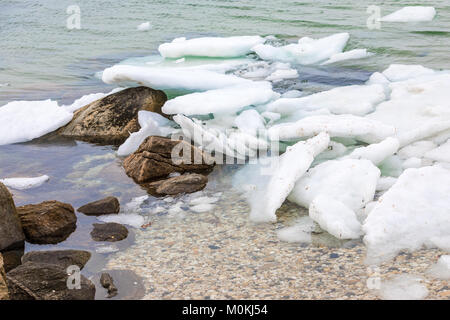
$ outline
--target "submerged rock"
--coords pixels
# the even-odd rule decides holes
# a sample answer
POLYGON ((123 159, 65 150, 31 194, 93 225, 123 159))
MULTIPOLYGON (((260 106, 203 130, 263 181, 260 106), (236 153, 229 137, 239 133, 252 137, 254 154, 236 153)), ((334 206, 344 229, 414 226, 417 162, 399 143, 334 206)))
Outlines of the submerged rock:
POLYGON ((0 300, 9 300, 9 296, 8 289, 6 282, 6 274, 4 269, 3 262, 2 254, 0 252, 0 300))
POLYGON ((207 177, 203 175, 193 173, 195 174, 186 174, 179 176, 174 177, 163 180, 150 183, 145 186, 148 191, 152 194, 156 196, 169 195, 174 195, 182 193, 193 193, 204 189, 208 181, 207 177))
POLYGON ((126 227, 120 224, 116 223, 106 223, 104 224, 93 224, 94 228, 91 233, 92 239, 96 241, 104 241, 113 242, 120 241, 128 237, 128 231, 126 227))
POLYGON ((100 284, 101 284, 103 288, 107 289, 107 294, 108 292, 107 298, 110 298, 114 297, 118 294, 118 290, 116 286, 114 285, 114 281, 111 275, 107 273, 102 273, 100 279, 100 284))
POLYGON ((11 300, 94 300, 96 291, 93 283, 82 275, 80 275, 80 288, 76 288, 70 289, 68 284, 72 284, 71 279, 66 269, 58 265, 33 262, 27 262, 11 271, 7 275, 7 281, 11 300))
POLYGON ((72 205, 56 201, 46 201, 39 204, 32 204, 16 208, 21 221, 27 242, 37 244, 55 244, 64 241, 76 228, 76 223, 77 219, 72 205))
POLYGON ((138 121, 138 112, 142 110, 155 112, 162 114, 161 108, 168 98, 163 91, 153 89, 146 87, 137 87, 135 88, 129 88, 107 96, 91 103, 75 112, 74 116, 71 122, 57 131, 57 134, 64 137, 69 137, 93 143, 110 144, 122 144, 128 137, 130 133, 138 131, 140 128, 138 121))
POLYGON ((90 216, 97 216, 107 214, 115 214, 119 213, 120 209, 120 204, 117 198, 113 197, 108 197, 103 199, 92 202, 82 206, 76 210, 90 216))
POLYGON ((82 270, 91 257, 91 253, 87 251, 77 250, 55 250, 53 251, 35 251, 26 253, 23 257, 22 260, 23 263, 30 262, 53 264, 58 265, 65 269, 72 265, 77 265, 82 270))
MULTIPOLYGON (((131 177, 137 183, 143 185, 143 187, 149 186, 149 183, 153 182, 158 179, 165 178, 170 174, 175 172, 182 173, 188 172, 199 173, 208 173, 214 168, 214 162, 210 156, 201 150, 185 141, 179 140, 173 140, 166 138, 155 136, 151 136, 144 141, 136 152, 125 159, 123 165, 127 175, 131 177), (171 155, 174 149, 175 156, 171 155)), ((150 186, 150 192, 156 188, 150 186)), ((173 180, 170 184, 174 184, 173 180)))

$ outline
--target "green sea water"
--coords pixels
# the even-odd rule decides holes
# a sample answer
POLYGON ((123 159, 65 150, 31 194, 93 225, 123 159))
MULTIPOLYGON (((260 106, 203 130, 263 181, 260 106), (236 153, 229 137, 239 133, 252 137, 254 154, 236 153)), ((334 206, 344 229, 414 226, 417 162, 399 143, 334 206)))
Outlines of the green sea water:
POLYGON ((349 32, 351 36, 347 49, 366 48, 377 55, 367 59, 349 61, 339 64, 346 68, 371 71, 382 70, 392 63, 418 64, 439 69, 450 69, 449 49, 450 43, 450 2, 446 0, 423 1, 397 0, 376 1, 372 0, 347 0, 337 1, 323 0, 305 1, 283 0, 266 1, 256 0, 133 0, 127 1, 95 0, 0 0, 0 105, 13 100, 31 100, 52 99, 70 101, 84 94, 110 90, 94 74, 126 58, 157 54, 158 45, 178 37, 249 35, 273 35, 282 40, 293 42, 304 36, 316 38, 340 32, 349 32), (406 5, 428 5, 436 7, 437 15, 433 22, 411 23, 382 23, 381 28, 372 30, 367 27, 367 21, 370 15, 367 11, 369 5, 379 5, 382 17, 406 5), (67 29, 67 20, 70 16, 66 8, 76 4, 80 9, 81 29, 67 29), (151 23, 152 28, 144 32, 138 31, 136 26, 147 21, 151 23))

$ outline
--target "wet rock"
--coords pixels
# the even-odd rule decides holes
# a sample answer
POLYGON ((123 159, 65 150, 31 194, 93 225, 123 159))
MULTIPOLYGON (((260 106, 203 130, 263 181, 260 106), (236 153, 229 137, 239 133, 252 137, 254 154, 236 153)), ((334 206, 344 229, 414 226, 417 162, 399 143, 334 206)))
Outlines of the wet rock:
POLYGON ((21 259, 24 254, 24 247, 20 249, 11 250, 2 252, 5 272, 8 272, 13 269, 20 265, 22 263, 21 259))
POLYGON ((208 173, 213 169, 214 165, 212 158, 201 150, 185 141, 168 139, 163 137, 151 136, 146 139, 140 146, 137 151, 126 158, 123 163, 127 175, 131 177, 138 184, 144 184, 152 182, 158 179, 166 178, 170 174, 175 172, 182 173, 188 172, 197 173, 208 173), (175 157, 171 157, 173 152, 175 157))
POLYGON ((82 206, 77 211, 81 212, 89 216, 99 216, 105 214, 115 214, 119 213, 120 209, 120 204, 117 198, 113 197, 108 197, 103 199, 92 202, 82 206))
POLYGON ((138 123, 138 112, 142 110, 155 112, 167 116, 161 112, 161 108, 167 99, 167 97, 163 91, 153 89, 146 87, 137 87, 135 88, 129 88, 105 97, 91 103, 75 112, 73 119, 71 122, 57 131, 60 136, 73 138, 94 143, 119 145, 123 143, 128 137, 130 133, 138 131, 140 127, 138 123))
POLYGON ((76 281, 71 281, 76 278, 76 275, 68 274, 67 270, 58 265, 32 262, 27 262, 7 273, 7 282, 11 300, 93 300, 95 297, 95 285, 89 280, 80 274, 80 289, 75 287, 70 290, 70 285, 76 285, 76 281))
POLYGON ((164 180, 158 181, 144 185, 145 188, 152 194, 156 196, 170 195, 174 195, 182 193, 193 193, 204 189, 208 181, 207 177, 203 175, 193 173, 195 174, 186 174, 164 180))
POLYGON ((128 237, 128 231, 126 227, 120 224, 116 223, 106 223, 104 224, 93 224, 94 228, 91 233, 92 239, 96 241, 104 241, 113 242, 120 241, 128 237))
POLYGON ((22 230, 21 222, 17 213, 15 205, 11 194, 7 188, 0 182, 0 252, 7 251, 13 249, 22 248, 24 244, 25 236, 22 230))
POLYGON ((55 250, 53 251, 35 251, 26 253, 23 257, 22 260, 23 263, 30 262, 42 263, 53 264, 58 265, 65 269, 73 265, 79 266, 80 270, 84 267, 91 257, 91 253, 87 251, 77 250, 55 250))
POLYGON ((137 300, 141 299, 145 296, 146 290, 141 277, 140 277, 134 272, 130 270, 114 270, 104 270, 103 273, 109 274, 114 280, 114 285, 118 290, 116 296, 112 297, 108 297, 100 282, 101 278, 101 274, 95 274, 92 280, 95 284, 97 288, 96 295, 96 300, 104 300, 108 299, 117 300, 137 300))
POLYGON ((55 244, 65 240, 76 228, 76 223, 77 219, 72 205, 56 201, 46 201, 39 204, 26 205, 17 208, 17 212, 21 221, 27 242, 37 244, 55 244))
POLYGON ((2 254, 0 252, 0 300, 9 300, 9 296, 8 289, 6 281, 6 274, 4 269, 3 262, 2 254))
POLYGON ((102 273, 100 279, 100 284, 101 284, 103 288, 107 289, 107 294, 108 292, 107 298, 111 298, 117 296, 118 292, 118 290, 116 286, 114 285, 114 281, 111 275, 107 273, 102 273))

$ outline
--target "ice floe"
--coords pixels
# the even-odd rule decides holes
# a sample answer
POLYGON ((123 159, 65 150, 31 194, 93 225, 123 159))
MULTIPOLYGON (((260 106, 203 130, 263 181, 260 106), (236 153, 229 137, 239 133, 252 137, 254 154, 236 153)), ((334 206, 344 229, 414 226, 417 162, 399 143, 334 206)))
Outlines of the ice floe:
POLYGON ((407 6, 381 18, 380 21, 387 22, 415 22, 432 21, 436 15, 436 11, 434 7, 426 6, 407 6))
POLYGON ((399 141, 395 138, 389 137, 379 143, 369 145, 365 147, 361 147, 354 150, 348 155, 349 158, 358 159, 367 159, 371 161, 376 165, 380 164, 383 161, 390 156, 397 152, 399 145, 399 141))
POLYGON ((446 250, 450 250, 450 213, 448 209, 450 204, 448 195, 450 194, 450 170, 437 166, 430 166, 417 169, 406 169, 393 186, 379 199, 377 204, 370 213, 363 226, 365 233, 364 241, 368 249, 368 262, 377 263, 393 258, 400 250, 418 250, 424 245, 438 247, 446 250))
POLYGON ((342 52, 346 45, 349 38, 349 33, 340 33, 319 39, 314 39, 306 37, 299 39, 298 43, 290 44, 280 47, 276 47, 266 44, 259 44, 253 47, 253 49, 260 58, 264 60, 271 60, 297 63, 305 65, 313 64, 325 61, 334 55, 342 52))
POLYGON ((30 178, 12 178, 0 179, 0 182, 3 183, 6 187, 18 190, 24 190, 38 187, 49 181, 50 177, 46 175, 42 175, 42 176, 30 178))
POLYGON ((137 26, 137 30, 140 31, 146 31, 150 30, 152 26, 151 26, 150 22, 147 21, 147 22, 142 23, 137 26))
POLYGON ((169 43, 161 44, 158 49, 161 55, 166 58, 180 58, 186 56, 215 57, 221 57, 226 58, 243 56, 251 52, 253 47, 266 41, 261 36, 236 36, 223 38, 217 37, 210 37, 196 38, 187 40, 184 38, 178 38, 169 43))
POLYGON ((373 55, 375 55, 374 54, 367 51, 367 49, 356 49, 345 52, 339 53, 334 54, 326 61, 321 64, 325 65, 334 63, 347 60, 360 59, 369 57, 373 55))

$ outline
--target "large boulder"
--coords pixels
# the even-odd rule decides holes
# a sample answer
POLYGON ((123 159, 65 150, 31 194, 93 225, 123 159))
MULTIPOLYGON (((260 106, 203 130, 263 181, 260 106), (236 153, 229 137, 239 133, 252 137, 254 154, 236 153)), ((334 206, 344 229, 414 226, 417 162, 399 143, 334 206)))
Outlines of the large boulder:
POLYGON ((116 223, 106 223, 102 224, 93 224, 94 229, 91 232, 91 236, 94 241, 103 241, 114 242, 124 240, 128 235, 128 229, 124 226, 120 224, 116 223))
POLYGON ((22 226, 16 210, 16 208, 11 194, 7 188, 0 182, 0 252, 6 251, 12 249, 22 248, 25 240, 25 236, 22 230, 22 226))
POLYGON ((186 172, 201 173, 208 173, 214 168, 214 163, 211 157, 198 148, 182 140, 176 140, 155 136, 150 136, 140 146, 137 151, 126 158, 123 163, 127 175, 131 177, 135 182, 144 186, 148 183, 168 177, 169 174, 177 172, 181 174, 186 172))
POLYGON ((77 209, 77 211, 85 214, 91 216, 98 216, 106 214, 115 214, 119 213, 120 209, 120 204, 117 198, 113 197, 109 197, 89 203, 77 209))
POLYGON ((80 270, 84 267, 91 257, 91 253, 87 251, 77 250, 53 250, 51 251, 34 251, 26 253, 22 258, 22 263, 32 262, 52 264, 58 265, 65 269, 73 265, 79 266, 80 270))
POLYGON ((55 244, 63 241, 68 238, 71 233, 75 231, 77 219, 72 206, 68 204, 57 201, 46 201, 39 204, 34 204, 22 206, 17 208, 17 212, 21 221, 25 236, 27 241, 34 244, 55 244))
POLYGON ((57 131, 58 135, 94 143, 120 145, 129 137, 130 133, 138 131, 140 127, 138 123, 138 112, 142 110, 156 112, 162 114, 161 109, 167 99, 166 94, 162 91, 153 89, 146 87, 138 87, 134 88, 129 88, 107 96, 91 103, 76 111, 71 122, 57 131))
POLYGON ((5 270, 4 270, 2 254, 0 252, 0 300, 8 300, 9 298, 8 287, 7 287, 5 270))
POLYGON ((163 180, 150 183, 145 186, 148 191, 155 196, 174 195, 182 193, 191 193, 196 192, 202 190, 206 185, 209 179, 205 176, 200 174, 192 173, 194 174, 186 174, 170 178, 163 180))
POLYGON ((82 275, 79 274, 80 288, 70 287, 69 284, 77 285, 76 274, 69 274, 67 270, 59 265, 33 262, 27 262, 7 273, 7 283, 11 300, 94 300, 96 291, 93 283, 82 275))

